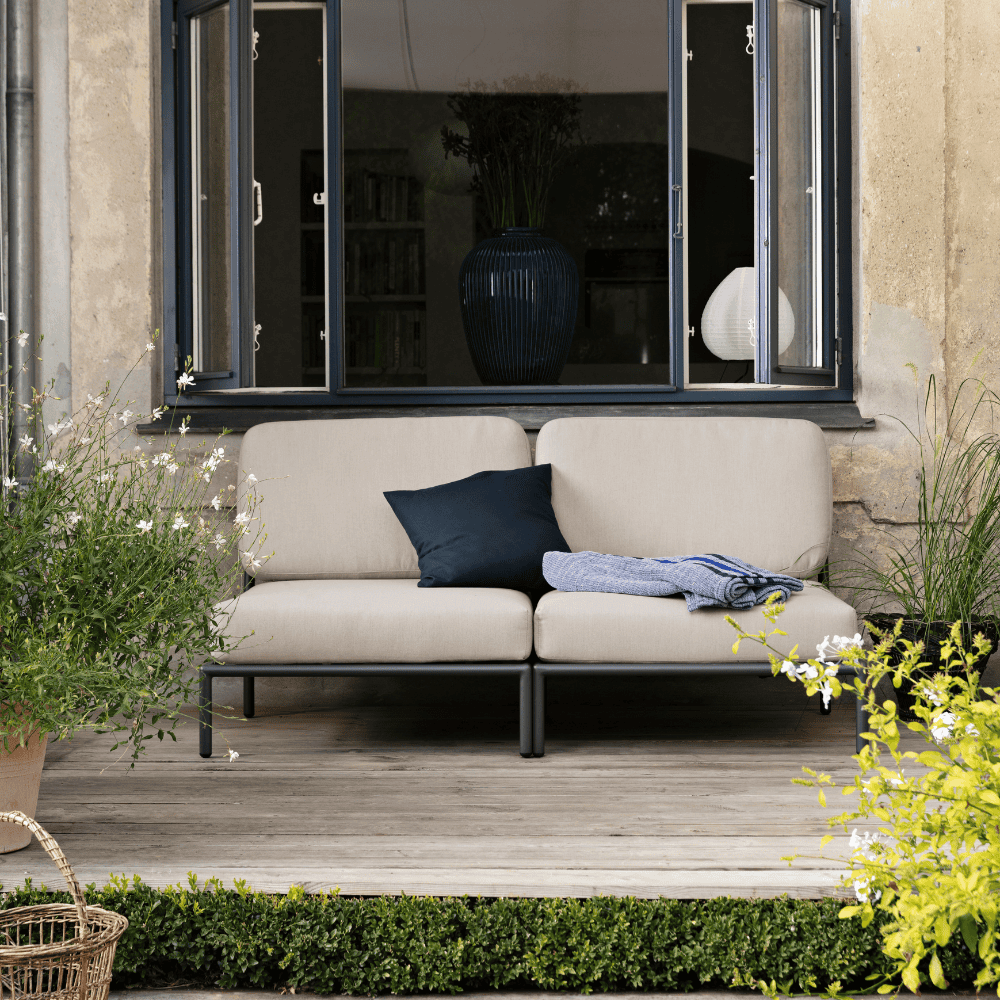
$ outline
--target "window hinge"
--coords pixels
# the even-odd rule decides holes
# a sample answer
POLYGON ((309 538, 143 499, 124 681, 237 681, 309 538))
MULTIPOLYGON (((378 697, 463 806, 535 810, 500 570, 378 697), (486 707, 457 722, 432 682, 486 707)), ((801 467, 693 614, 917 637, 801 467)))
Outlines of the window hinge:
POLYGON ((842 358, 842 338, 838 335, 834 341, 835 353, 835 364, 840 365, 842 358))
POLYGON ((839 40, 841 36, 841 13, 835 0, 833 10, 834 35, 836 40, 839 40))
POLYGON ((176 343, 174 344, 173 354, 174 372, 176 376, 180 366, 179 348, 176 343))
POLYGON ((178 29, 176 22, 172 22, 172 47, 175 51, 177 49, 178 29))

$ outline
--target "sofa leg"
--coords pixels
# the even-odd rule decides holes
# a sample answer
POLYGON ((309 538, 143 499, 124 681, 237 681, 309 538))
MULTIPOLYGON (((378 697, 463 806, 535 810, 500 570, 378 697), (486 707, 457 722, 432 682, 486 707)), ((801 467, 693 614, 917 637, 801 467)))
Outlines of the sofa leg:
POLYGON ((870 723, 868 714, 865 708, 866 703, 865 698, 862 694, 856 694, 856 753, 861 753, 864 746, 867 741, 861 737, 861 733, 869 731, 870 723))
POLYGON ((212 736, 211 721, 212 699, 212 676, 203 672, 201 679, 201 688, 199 710, 199 751, 201 757, 209 759, 212 755, 212 736))
POLYGON ((536 670, 533 679, 533 753, 535 757, 543 757, 545 750, 545 694, 546 680, 545 675, 536 670))
POLYGON ((520 755, 525 758, 529 758, 533 756, 532 735, 532 688, 534 672, 529 666, 519 676, 519 731, 520 755))
POLYGON ((243 713, 246 718, 252 718, 255 713, 255 677, 246 675, 243 679, 243 713))

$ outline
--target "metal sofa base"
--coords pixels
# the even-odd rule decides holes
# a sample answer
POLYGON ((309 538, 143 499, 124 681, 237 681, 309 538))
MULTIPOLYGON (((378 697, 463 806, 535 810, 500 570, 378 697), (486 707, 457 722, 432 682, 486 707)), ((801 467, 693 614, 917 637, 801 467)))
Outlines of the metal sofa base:
POLYGON ((199 752, 204 759, 212 756, 212 730, 211 725, 212 685, 214 677, 243 677, 243 688, 244 714, 248 719, 254 715, 254 678, 265 676, 275 677, 358 676, 378 677, 391 676, 464 676, 480 674, 515 675, 519 677, 520 755, 527 758, 532 756, 532 668, 530 660, 507 662, 437 663, 398 663, 394 664, 366 663, 298 664, 206 664, 201 669, 201 690, 199 718, 199 752))
MULTIPOLYGON (((749 675, 771 676, 770 663, 572 663, 535 661, 533 672, 533 753, 536 758, 544 755, 545 730, 545 689, 547 676, 685 676, 712 675, 718 676, 749 675)), ((860 734, 868 730, 869 722, 863 699, 856 699, 856 752, 860 753, 865 741, 860 734)), ((854 676, 854 668, 844 666, 837 671, 839 676, 854 676)), ((830 709, 825 709, 822 714, 829 714, 830 709)))

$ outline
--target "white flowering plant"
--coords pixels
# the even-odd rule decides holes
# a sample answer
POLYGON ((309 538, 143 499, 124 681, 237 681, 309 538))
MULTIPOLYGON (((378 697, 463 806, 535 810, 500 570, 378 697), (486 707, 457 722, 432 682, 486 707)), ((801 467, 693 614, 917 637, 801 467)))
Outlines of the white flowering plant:
MULTIPOLYGON (((869 716, 868 742, 855 757, 861 772, 841 788, 843 795, 858 794, 856 807, 830 819, 830 825, 848 829, 859 822, 878 829, 850 835, 851 855, 843 884, 857 900, 840 911, 841 918, 859 916, 866 927, 883 911, 884 952, 896 964, 888 980, 877 986, 880 994, 898 990, 900 981, 914 993, 928 980, 941 990, 948 986, 939 953, 958 936, 978 964, 976 990, 1000 981, 1000 691, 982 686, 974 665, 989 654, 991 644, 979 633, 969 650, 962 647, 962 622, 955 623, 941 653, 945 672, 926 678, 922 644, 899 639, 900 627, 876 635, 877 642, 865 649, 861 636, 828 638, 818 646, 818 656, 803 662, 772 647, 771 638, 786 634, 777 628, 752 634, 728 617, 738 634, 733 652, 743 640, 758 642, 768 650, 773 671, 828 699, 847 692, 863 699, 869 716), (924 750, 901 749, 899 720, 894 700, 877 701, 877 685, 888 676, 896 688, 915 679, 916 721, 901 724, 927 742, 924 750), (901 664, 889 666, 889 651, 898 643, 905 651, 901 664), (855 676, 837 675, 840 666, 855 670, 855 676)), ((824 788, 838 786, 830 776, 805 767, 806 777, 794 782, 818 788, 819 802, 826 805, 824 788)), ((774 626, 784 606, 773 601, 763 608, 768 622, 774 626)), ((758 981, 753 984, 774 996, 775 986, 758 981)), ((822 839, 820 850, 834 838, 828 835, 822 839)))
POLYGON ((137 422, 162 418, 163 410, 137 414, 106 388, 74 413, 46 426, 42 420, 42 404, 53 399, 50 387, 24 406, 29 431, 14 441, 15 464, 0 484, 0 738, 7 751, 36 731, 64 739, 85 728, 117 735, 113 748, 131 754, 133 764, 152 737, 172 736, 184 706, 196 702, 197 678, 194 667, 235 644, 219 634, 213 610, 215 603, 239 588, 242 565, 259 565, 264 558, 257 543, 264 538, 253 487, 249 487, 240 523, 229 523, 227 512, 235 486, 213 491, 214 474, 229 459, 221 441, 180 448, 178 438, 164 437, 161 446, 136 436, 137 422))

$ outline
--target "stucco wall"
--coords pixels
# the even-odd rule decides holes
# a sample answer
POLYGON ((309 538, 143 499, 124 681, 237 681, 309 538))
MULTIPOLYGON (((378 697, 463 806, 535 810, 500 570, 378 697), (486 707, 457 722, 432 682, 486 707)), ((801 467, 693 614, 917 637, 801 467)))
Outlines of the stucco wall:
POLYGON ((996 121, 1000 120, 1000 74, 988 50, 1000 27, 1000 6, 964 0, 928 4, 919 0, 854 0, 857 100, 855 116, 855 222, 857 229, 855 289, 859 313, 855 337, 857 399, 862 413, 877 418, 877 430, 856 435, 829 434, 835 469, 835 557, 848 558, 855 544, 874 552, 883 531, 914 521, 915 454, 911 439, 895 417, 916 428, 923 411, 923 379, 934 373, 941 391, 939 413, 950 403, 962 379, 971 373, 998 387, 1000 324, 997 319, 1000 253, 996 236, 1000 196, 996 121))
MULTIPOLYGON (((854 86, 854 206, 855 376, 860 410, 878 421, 876 431, 828 433, 834 463, 835 517, 834 559, 846 559, 856 544, 874 551, 884 529, 904 531, 913 519, 914 454, 906 432, 892 417, 916 424, 922 393, 907 363, 915 365, 921 379, 934 373, 946 398, 980 355, 978 371, 1000 386, 1000 239, 1000 68, 991 47, 1000 35, 1000 4, 971 0, 853 0, 854 86)), ((159 323, 158 192, 158 1, 147 4, 116 0, 68 0, 72 375, 74 403, 126 373, 159 323)), ((159 353, 141 362, 126 391, 146 413, 158 396, 159 353)))
POLYGON ((158 322, 154 312, 153 176, 158 145, 154 135, 154 70, 157 62, 159 4, 136 3, 131 0, 68 0, 70 229, 71 235, 70 286, 74 409, 109 382, 114 390, 125 379, 124 398, 136 401, 132 409, 148 413, 151 407, 151 366, 156 358, 140 357, 158 322), (127 376, 138 360, 138 369, 127 376))

